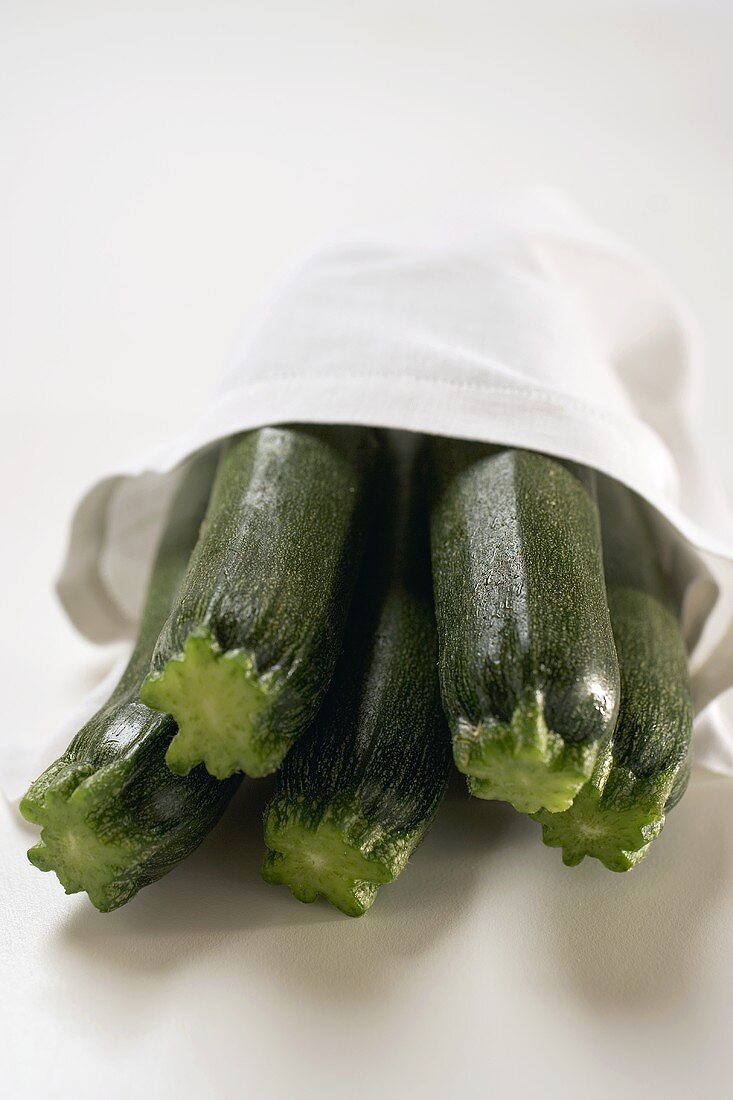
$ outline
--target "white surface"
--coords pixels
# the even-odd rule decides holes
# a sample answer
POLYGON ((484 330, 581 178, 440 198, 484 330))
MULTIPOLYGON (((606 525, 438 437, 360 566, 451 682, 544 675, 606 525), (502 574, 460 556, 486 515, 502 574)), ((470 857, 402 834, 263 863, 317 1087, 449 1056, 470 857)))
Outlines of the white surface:
MULTIPOLYGON (((2 497, 4 503, 2 676, 4 739, 54 724, 113 660, 73 635, 50 595, 71 503, 92 475, 166 436, 195 414, 227 358, 236 326, 264 283, 295 250, 369 217, 442 202, 474 201, 489 185, 540 180, 567 188, 593 215, 651 255, 690 300, 708 342, 707 433, 733 489, 729 308, 733 243, 731 122, 733 21, 727 5, 413 3, 87 3, 8 0, 0 7, 2 187, 0 301, 12 306, 3 332, 2 497)), ((220 1096, 442 1096, 459 1094, 667 1097, 728 1095, 733 913, 732 786, 724 780, 697 780, 645 865, 623 878, 588 864, 569 872, 538 842, 535 826, 498 807, 452 801, 410 869, 361 921, 350 922, 319 907, 306 908, 258 882, 257 808, 243 797, 200 853, 118 913, 103 918, 23 862, 29 835, 8 817, 2 824, 3 1036, 15 1040, 1 1072, 10 1093, 122 1097, 137 1085, 163 1097, 220 1096)))

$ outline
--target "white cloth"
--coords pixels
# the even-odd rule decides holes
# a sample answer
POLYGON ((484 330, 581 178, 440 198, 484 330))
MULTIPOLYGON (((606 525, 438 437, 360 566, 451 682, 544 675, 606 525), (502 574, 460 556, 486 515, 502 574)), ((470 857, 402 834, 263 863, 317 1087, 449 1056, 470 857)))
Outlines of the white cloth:
MULTIPOLYGON (((733 684, 733 514, 702 444, 699 425, 700 357, 695 328, 682 302, 642 258, 595 226, 558 194, 534 191, 499 201, 468 217, 336 243, 302 259, 278 281, 251 322, 232 369, 198 423, 164 445, 94 484, 78 505, 58 591, 66 611, 82 633, 100 643, 129 635, 139 611, 145 579, 178 462, 208 442, 243 429, 288 421, 368 424, 504 443, 563 456, 602 470, 632 487, 657 509, 671 567, 686 586, 684 626, 692 651, 697 763, 733 775, 733 723, 724 694, 733 684)), ((99 702, 99 693, 73 717, 76 723, 99 702)))

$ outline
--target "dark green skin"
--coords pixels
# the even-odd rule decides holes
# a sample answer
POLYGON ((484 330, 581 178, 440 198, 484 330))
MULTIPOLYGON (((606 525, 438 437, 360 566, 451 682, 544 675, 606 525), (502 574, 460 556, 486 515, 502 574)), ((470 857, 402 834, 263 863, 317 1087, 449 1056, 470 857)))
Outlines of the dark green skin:
POLYGON ((679 802, 685 793, 689 784, 691 773, 691 759, 689 753, 687 758, 676 774, 672 789, 665 804, 665 813, 669 813, 679 802))
POLYGON ((693 713, 686 653, 677 615, 677 602, 663 572, 656 540, 643 502, 623 486, 599 475, 598 489, 602 523, 604 559, 611 618, 621 674, 621 703, 615 732, 599 756, 590 779, 566 813, 534 815, 542 825, 544 843, 563 849, 563 861, 571 866, 591 855, 611 870, 623 873, 641 861, 664 826, 666 812, 680 800, 689 779, 689 752, 693 713))
POLYGON ((239 778, 222 783, 211 778, 202 766, 183 778, 171 774, 165 763, 165 752, 177 728, 170 717, 151 710, 138 701, 139 689, 148 670, 157 636, 170 610, 196 540, 206 507, 218 457, 218 448, 193 460, 175 496, 155 559, 134 651, 120 681, 109 700, 73 739, 65 753, 31 785, 20 806, 27 820, 46 826, 48 795, 67 798, 83 782, 96 791, 88 823, 104 842, 124 842, 134 853, 98 907, 111 910, 129 899, 142 888, 162 876, 198 846, 220 817, 238 785, 239 778))
POLYGON ((621 707, 611 746, 614 765, 627 769, 643 784, 646 799, 652 797, 654 778, 664 776, 666 786, 670 768, 675 770, 675 782, 667 798, 667 810, 683 795, 689 775, 688 757, 692 733, 693 709, 686 651, 677 616, 677 601, 662 568, 657 545, 643 502, 620 483, 599 475, 599 501, 602 523, 604 559, 612 623, 621 670, 621 707))
POLYGON ((536 692, 541 697, 548 727, 570 745, 605 741, 614 727, 619 700, 619 674, 604 586, 598 515, 590 471, 531 452, 438 438, 431 440, 428 458, 433 486, 432 531, 433 573, 440 653, 440 673, 444 706, 454 735, 463 724, 474 727, 490 721, 509 722, 516 708, 536 692))
POLYGON ((346 426, 293 426, 264 428, 235 437, 227 444, 218 470, 205 522, 174 608, 163 629, 154 652, 152 668, 155 674, 182 653, 190 634, 206 633, 222 653, 241 650, 252 656, 258 677, 274 677, 276 684, 267 718, 267 728, 260 731, 261 744, 281 753, 306 728, 320 706, 338 655, 361 552, 363 518, 377 446, 373 430, 346 426))
POLYGON ((610 804, 612 800, 627 803, 640 798, 650 806, 658 804, 669 809, 678 801, 684 790, 676 783, 669 789, 670 768, 686 784, 686 765, 692 732, 693 712, 686 652, 677 620, 669 609, 643 591, 629 587, 609 587, 608 599, 621 670, 622 700, 617 724, 611 743, 613 766, 602 797, 602 804, 610 804), (611 782, 616 768, 626 769, 634 777, 616 789, 611 782))
POLYGON ((341 656, 325 703, 311 729, 289 752, 277 776, 275 796, 267 812, 276 833, 284 829, 292 815, 312 829, 325 817, 350 824, 350 839, 383 864, 394 878, 427 831, 443 795, 451 765, 450 740, 441 709, 437 669, 437 639, 432 608, 426 507, 410 475, 408 460, 391 455, 381 477, 382 491, 372 542, 367 552, 341 656))

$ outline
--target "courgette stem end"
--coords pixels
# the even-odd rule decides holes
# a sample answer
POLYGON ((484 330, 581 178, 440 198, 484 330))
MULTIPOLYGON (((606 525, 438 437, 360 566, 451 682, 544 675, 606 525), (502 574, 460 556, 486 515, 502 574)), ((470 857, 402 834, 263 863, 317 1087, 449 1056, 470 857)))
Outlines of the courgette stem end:
POLYGON ((112 835, 100 812, 115 790, 121 790, 127 778, 127 770, 123 762, 119 762, 86 777, 83 770, 69 766, 69 774, 59 785, 42 792, 32 787, 21 802, 21 811, 26 819, 41 826, 41 839, 28 852, 29 861, 41 871, 53 871, 67 894, 86 892, 93 905, 101 912, 109 912, 128 902, 137 891, 135 884, 135 869, 146 853, 145 839, 141 837, 138 845, 126 831, 124 840, 112 835))
POLYGON ((265 816, 265 841, 267 849, 262 871, 264 880, 270 884, 288 886, 296 899, 309 903, 321 896, 346 915, 354 917, 361 916, 373 905, 379 886, 392 881, 401 868, 396 869, 393 863, 375 853, 373 832, 362 822, 342 818, 332 813, 318 820, 311 820, 291 813, 287 816, 270 807, 265 816))
POLYGON ((266 678, 258 675, 251 656, 242 651, 224 652, 208 634, 193 634, 189 636, 180 655, 169 660, 162 669, 149 675, 142 686, 141 699, 151 708, 171 714, 179 728, 167 749, 166 762, 172 773, 185 776, 201 762, 212 776, 222 780, 237 772, 243 772, 251 777, 266 776, 277 769, 288 747, 288 740, 264 732, 272 701, 272 692, 266 678))
MULTIPOLYGON (((598 860, 610 871, 624 872, 633 868, 644 858, 652 842, 661 832, 665 822, 664 797, 654 802, 639 796, 633 800, 613 798, 607 787, 602 791, 592 782, 587 784, 576 798, 571 808, 561 814, 537 813, 532 816, 542 825, 543 842, 548 846, 561 848, 565 865, 576 866, 587 856, 598 860)), ((619 782, 612 786, 617 790, 628 786, 628 782, 619 782)), ((613 769, 608 779, 613 779, 614 772, 624 769, 613 769)))
POLYGON ((453 755, 458 770, 468 776, 469 793, 481 799, 508 801, 519 812, 531 814, 543 810, 551 814, 561 813, 571 806, 576 795, 591 775, 598 752, 598 743, 568 744, 547 726, 540 700, 518 704, 509 723, 493 722, 472 726, 462 723, 453 738, 453 755))

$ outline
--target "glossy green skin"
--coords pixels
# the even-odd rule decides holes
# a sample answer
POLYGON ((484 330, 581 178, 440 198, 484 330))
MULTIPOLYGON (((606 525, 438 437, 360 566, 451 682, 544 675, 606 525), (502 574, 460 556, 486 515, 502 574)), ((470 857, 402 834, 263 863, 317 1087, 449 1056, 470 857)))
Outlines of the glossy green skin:
POLYGON ((457 767, 469 775, 472 792, 489 797, 504 797, 525 813, 537 810, 552 798, 551 809, 565 808, 590 773, 599 748, 608 738, 615 724, 619 695, 619 674, 603 580, 599 524, 592 476, 587 470, 526 451, 506 450, 455 440, 433 439, 428 454, 434 497, 431 520, 434 588, 440 650, 440 672, 443 703, 451 729, 457 767), (506 790, 490 774, 506 763, 506 790))
POLYGON ((41 841, 28 854, 32 862, 43 870, 54 870, 69 893, 85 889, 98 910, 109 911, 126 902, 143 887, 161 877, 195 849, 218 820, 237 786, 237 781, 217 783, 201 767, 184 779, 170 773, 164 756, 177 727, 170 717, 150 710, 137 698, 161 627, 168 615, 197 537, 215 470, 218 452, 210 452, 192 461, 175 497, 154 563, 136 644, 129 663, 110 699, 73 739, 65 753, 32 784, 21 803, 21 811, 28 820, 42 826, 41 841))
POLYGON ((675 774, 671 784, 661 781, 654 804, 670 809, 683 794, 689 777, 689 751, 692 734, 693 710, 687 656, 678 618, 679 604, 661 566, 658 549, 643 503, 630 491, 613 480, 599 475, 599 498, 602 520, 604 561, 613 628, 622 672, 622 703, 611 746, 614 764, 628 769, 646 784, 671 771, 675 774))
POLYGON ((583 795, 565 815, 539 815, 546 844, 562 847, 564 861, 572 866, 587 855, 600 859, 609 869, 623 871, 638 863, 663 828, 666 814, 683 795, 689 776, 689 750, 692 732, 693 712, 686 652, 676 612, 676 603, 662 570, 655 541, 642 504, 625 487, 599 476, 599 495, 603 528, 603 543, 609 605, 621 672, 621 705, 614 735, 601 756, 583 795))
MULTIPOLYGON (((678 622, 672 612, 647 593, 630 587, 609 587, 609 604, 621 666, 622 700, 617 726, 611 744, 614 766, 628 769, 640 780, 653 781, 672 770, 675 778, 687 760, 692 730, 693 712, 686 652, 678 622)), ((673 784, 665 780, 654 801, 664 807, 672 791, 673 784)))
POLYGON ((166 705, 182 727, 168 754, 170 766, 184 772, 199 760, 222 776, 240 768, 255 776, 273 772, 296 737, 307 727, 320 706, 338 655, 361 550, 363 516, 377 444, 371 429, 297 426, 254 430, 231 440, 222 458, 205 523, 174 608, 158 640, 143 697, 157 707, 166 705), (196 732, 183 749, 187 711, 206 695, 206 682, 223 672, 228 699, 223 701, 221 688, 211 687, 211 699, 195 714, 196 732), (220 753, 226 722, 229 739, 241 738, 242 752, 220 753), (189 657, 196 658, 195 685, 187 690, 186 667, 195 668, 189 657), (166 681, 167 695, 159 691, 160 681, 166 681), (212 655, 207 667, 203 644, 212 655))
POLYGON ((367 554, 340 661, 323 708, 311 729, 289 752, 278 774, 275 795, 265 815, 265 837, 269 850, 263 873, 269 882, 289 885, 299 900, 312 901, 320 892, 349 915, 360 915, 373 902, 377 884, 395 879, 428 829, 443 794, 451 764, 450 739, 441 711, 437 666, 437 639, 431 602, 427 518, 418 494, 410 492, 408 474, 403 470, 377 516, 375 543, 367 554), (345 851, 330 859, 337 837, 345 851), (352 852, 351 872, 364 877, 351 879, 346 852, 352 852), (316 834, 319 829, 328 835, 322 846, 316 834), (312 853, 318 874, 308 861, 312 853))

